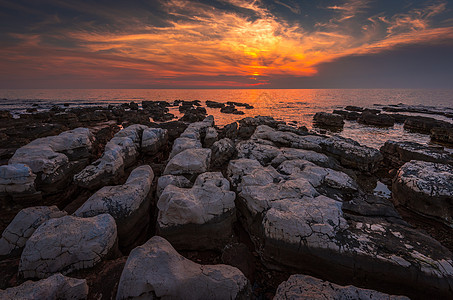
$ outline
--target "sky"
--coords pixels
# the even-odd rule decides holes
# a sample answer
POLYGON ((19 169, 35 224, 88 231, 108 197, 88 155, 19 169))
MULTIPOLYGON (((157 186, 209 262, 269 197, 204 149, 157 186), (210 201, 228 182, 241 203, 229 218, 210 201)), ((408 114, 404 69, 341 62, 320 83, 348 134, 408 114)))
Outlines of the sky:
POLYGON ((208 0, 134 1, 102 0, 81 1, 61 0, 0 0, 0 88, 7 89, 36 88, 358 88, 453 88, 453 1, 439 0, 418 1, 402 0, 255 0, 208 0))

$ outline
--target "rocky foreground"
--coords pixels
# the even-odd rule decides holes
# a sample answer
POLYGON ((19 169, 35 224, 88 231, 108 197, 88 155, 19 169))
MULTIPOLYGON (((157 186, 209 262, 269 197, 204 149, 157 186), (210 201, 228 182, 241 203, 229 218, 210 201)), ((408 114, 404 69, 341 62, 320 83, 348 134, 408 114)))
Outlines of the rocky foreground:
MULTIPOLYGON (((110 109, 118 118, 96 119, 100 112, 89 112, 92 119, 84 121, 81 113, 68 128, 25 142, 20 140, 14 150, 4 151, 5 162, 0 167, 0 188, 2 236, 0 240, 0 299, 259 299, 392 299, 453 298, 453 243, 453 157, 441 147, 431 147, 409 142, 389 141, 379 150, 363 146, 350 139, 324 136, 293 127, 269 117, 245 118, 221 128, 201 108, 182 103, 185 119, 175 122, 151 123, 143 112, 132 113, 110 109), (373 191, 378 181, 386 183, 392 191, 392 199, 385 198, 373 191)), ((318 113, 313 121, 330 126, 342 126, 345 117, 339 114, 318 113)), ((361 122, 368 124, 384 122, 386 117, 376 113, 360 111, 361 122)), ((142 104, 165 120, 168 112, 160 101, 142 104)), ((39 123, 49 128, 49 123, 39 123)))

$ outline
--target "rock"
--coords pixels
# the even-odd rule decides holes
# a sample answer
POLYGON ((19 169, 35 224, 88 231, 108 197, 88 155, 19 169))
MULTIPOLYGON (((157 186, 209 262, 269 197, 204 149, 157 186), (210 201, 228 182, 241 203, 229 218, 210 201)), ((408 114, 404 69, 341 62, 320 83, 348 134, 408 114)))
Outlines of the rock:
POLYGON ((203 147, 205 148, 209 148, 217 141, 218 135, 218 134, 215 128, 211 127, 208 127, 206 130, 205 139, 204 137, 203 143, 203 147))
POLYGON ((327 167, 334 169, 338 169, 339 167, 337 162, 333 159, 329 157, 324 154, 309 150, 298 149, 290 148, 280 148, 280 153, 276 157, 272 159, 271 164, 272 166, 277 167, 283 162, 288 160, 292 160, 301 159, 306 160, 320 166, 327 167))
POLYGON ((361 116, 358 118, 358 122, 363 124, 377 126, 385 127, 389 127, 393 126, 395 122, 394 118, 391 117, 391 115, 385 114, 375 114, 368 112, 363 112, 361 116))
POLYGON ((212 152, 211 159, 211 165, 213 168, 217 168, 222 166, 228 162, 236 153, 236 148, 233 142, 228 138, 224 138, 220 140, 215 142, 214 143, 211 147, 212 152))
POLYGON ((233 223, 235 220, 235 206, 234 201, 236 196, 234 192, 230 191, 230 185, 220 172, 211 172, 209 173, 204 173, 198 176, 192 188, 188 189, 182 188, 172 185, 168 185, 162 193, 157 204, 159 211, 157 220, 158 228, 158 233, 172 243, 175 248, 188 250, 222 248, 231 236, 233 232, 233 223))
POLYGON ((166 187, 170 184, 180 188, 189 188, 193 185, 188 179, 183 176, 167 175, 159 177, 157 185, 156 197, 157 195, 158 199, 166 187))
POLYGON ((252 105, 245 103, 230 101, 227 102, 228 105, 232 105, 244 107, 247 109, 253 109, 254 107, 252 105))
POLYGON ((27 240, 42 223, 53 218, 58 218, 66 215, 66 213, 61 211, 55 206, 39 206, 35 207, 31 207, 23 209, 18 213, 4 231, 0 240, 0 255, 9 255, 13 250, 23 248, 27 240))
POLYGON ((266 125, 272 128, 277 128, 278 124, 282 124, 286 123, 281 121, 277 121, 273 118, 268 116, 257 116, 253 118, 251 117, 247 117, 239 121, 238 137, 242 139, 246 139, 250 138, 253 133, 254 133, 257 126, 262 125, 266 125))
POLYGON ((230 114, 234 114, 241 115, 245 114, 245 113, 236 109, 234 105, 229 105, 221 108, 220 111, 221 113, 230 114))
POLYGON ((229 244, 223 249, 221 258, 223 263, 237 268, 250 280, 248 281, 254 282, 254 276, 256 271, 255 260, 256 260, 252 253, 248 247, 248 246, 242 243, 235 243, 233 244, 229 244))
POLYGON ((166 175, 176 175, 189 174, 191 175, 204 173, 209 169, 211 157, 211 149, 200 148, 202 149, 189 149, 185 150, 171 158, 166 167, 163 174, 166 175))
POLYGON ((412 116, 408 118, 407 118, 405 122, 404 123, 404 129, 409 130, 414 132, 425 133, 429 134, 433 128, 437 127, 444 128, 452 128, 453 124, 443 121, 432 118, 419 116, 412 116))
POLYGON ((259 141, 247 140, 246 141, 242 141, 237 144, 236 149, 238 154, 238 158, 242 158, 255 159, 259 161, 263 165, 268 165, 278 154, 279 156, 280 151, 277 147, 261 143, 259 141))
POLYGON ((249 286, 246 277, 235 267, 224 265, 200 265, 185 258, 176 252, 172 246, 163 238, 154 235, 146 244, 134 249, 130 254, 122 274, 118 288, 117 299, 159 298, 166 299, 230 299, 247 298, 249 291, 249 286))
POLYGON ((222 130, 221 129, 220 137, 228 138, 232 140, 236 139, 238 135, 238 126, 237 122, 234 122, 227 125, 226 124, 222 130))
POLYGON ((17 194, 31 194, 36 193, 35 185, 35 181, 36 175, 32 173, 32 171, 28 165, 22 164, 11 164, 7 165, 0 166, 0 194, 4 193, 9 194, 13 197, 17 194))
POLYGON ((398 142, 389 140, 381 147, 380 151, 383 155, 385 162, 392 167, 400 168, 403 164, 412 160, 418 160, 422 161, 444 163, 453 165, 453 156, 439 147, 433 147, 427 146, 413 142, 398 142))
POLYGON ((274 300, 293 299, 365 299, 388 300, 410 300, 406 296, 400 296, 390 295, 373 290, 359 288, 354 286, 342 286, 306 275, 297 274, 295 275, 291 275, 288 280, 281 283, 278 287, 274 300))
POLYGON ((180 137, 184 137, 194 139, 200 140, 204 139, 206 132, 207 128, 214 126, 214 117, 211 115, 203 119, 203 121, 193 123, 188 126, 181 135, 180 137))
POLYGON ((147 230, 149 219, 149 215, 150 201, 149 194, 154 176, 152 168, 147 165, 143 165, 134 169, 131 173, 125 184, 117 186, 107 186, 102 188, 90 197, 80 208, 75 211, 74 215, 80 217, 91 217, 106 213, 110 214, 116 221, 120 247, 126 247, 132 244, 141 234, 147 230))
POLYGON ((78 279, 64 276, 59 273, 48 278, 37 281, 27 281, 19 286, 6 289, 7 290, 0 290, 0 298, 6 300, 22 299, 33 300, 45 299, 49 300, 68 299, 78 300, 87 299, 88 295, 88 286, 85 279, 78 279))
POLYGON ((280 131, 285 131, 294 133, 298 135, 306 135, 308 132, 308 128, 307 130, 306 126, 302 126, 298 128, 292 126, 281 124, 280 123, 277 127, 277 130, 280 131))
POLYGON ((397 203, 406 207, 422 215, 434 218, 453 228, 453 166, 444 164, 418 161, 411 161, 404 164, 399 170, 393 183, 392 190, 393 196, 397 203))
POLYGON ((453 128, 445 128, 435 127, 431 129, 431 140, 434 141, 449 144, 453 144, 453 128))
POLYGON ((340 115, 344 117, 344 119, 349 120, 356 121, 361 115, 361 113, 353 111, 338 110, 334 110, 333 113, 334 114, 340 115))
POLYGON ((344 125, 344 121, 342 116, 340 115, 333 114, 324 112, 319 112, 315 114, 313 118, 315 125, 333 127, 341 127, 341 129, 344 125))
POLYGON ((212 108, 223 108, 225 105, 226 104, 214 101, 206 100, 206 102, 205 102, 207 107, 212 108))
POLYGON ((138 110, 139 108, 138 104, 133 101, 132 100, 129 104, 129 108, 132 110, 138 110))
POLYGON ((105 185, 113 184, 117 183, 119 179, 124 174, 124 169, 134 163, 138 155, 138 150, 141 144, 141 138, 144 130, 149 128, 143 125, 132 125, 121 130, 106 144, 104 152, 101 158, 97 160, 80 172, 74 176, 74 181, 81 187, 93 190, 105 185))
POLYGON ((66 216, 46 221, 38 228, 28 240, 22 253, 19 268, 19 274, 25 278, 44 278, 58 272, 66 274, 79 269, 89 268, 95 265, 111 251, 114 249, 117 236, 116 226, 113 217, 107 214, 103 214, 90 218, 81 218, 70 216, 66 216))
POLYGON ((286 132, 278 131, 266 125, 261 125, 256 127, 256 129, 252 136, 252 139, 258 139, 267 140, 272 142, 277 146, 282 147, 286 147, 302 149, 309 150, 320 151, 321 149, 318 143, 314 143, 307 138, 307 136, 301 136, 297 134, 290 132, 286 132))
POLYGON ((205 118, 207 113, 205 108, 201 107, 196 107, 198 108, 193 108, 186 110, 184 115, 180 120, 184 122, 191 122, 189 123, 201 121, 205 118))
POLYGON ((172 150, 169 156, 170 159, 174 157, 176 155, 188 149, 198 149, 202 148, 202 146, 201 142, 197 139, 184 137, 180 137, 175 140, 173 145, 172 150))
POLYGON ((168 142, 168 132, 166 129, 156 128, 146 128, 143 132, 141 143, 141 150, 149 155, 154 155, 161 151, 161 150, 168 142))
POLYGON ((236 206, 241 216, 241 222, 250 235, 256 250, 267 267, 285 271, 309 273, 339 284, 353 284, 377 289, 385 287, 385 291, 389 293, 403 294, 413 297, 425 297, 432 295, 442 298, 452 297, 453 271, 453 254, 435 240, 411 228, 400 221, 391 224, 391 213, 384 217, 379 215, 360 215, 360 210, 355 210, 347 213, 343 211, 342 185, 348 181, 346 176, 334 176, 336 183, 329 187, 336 192, 337 200, 324 195, 324 186, 332 183, 323 182, 318 187, 317 176, 322 175, 323 169, 309 169, 309 163, 300 171, 293 171, 289 174, 273 175, 268 167, 263 167, 258 163, 249 162, 231 161, 228 169, 229 181, 240 187, 236 202, 236 206), (249 180, 256 177, 260 173, 260 180, 249 180))
POLYGON ((13 117, 9 111, 5 110, 0 110, 0 119, 12 119, 13 117))
POLYGON ((362 107, 352 106, 346 106, 345 109, 346 110, 348 111, 361 112, 364 110, 362 107))

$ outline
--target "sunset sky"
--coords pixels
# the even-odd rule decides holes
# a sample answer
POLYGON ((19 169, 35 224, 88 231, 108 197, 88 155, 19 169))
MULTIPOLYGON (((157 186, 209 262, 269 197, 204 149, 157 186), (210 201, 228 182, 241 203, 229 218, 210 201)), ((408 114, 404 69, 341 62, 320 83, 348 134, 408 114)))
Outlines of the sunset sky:
POLYGON ((50 0, 46 1, 16 0, 8 1, 0 0, 0 88, 273 88, 453 88, 453 1, 367 0, 320 1, 312 0, 275 0, 250 1, 242 0, 193 1, 185 0, 163 1, 117 1, 113 0, 89 1, 50 0))

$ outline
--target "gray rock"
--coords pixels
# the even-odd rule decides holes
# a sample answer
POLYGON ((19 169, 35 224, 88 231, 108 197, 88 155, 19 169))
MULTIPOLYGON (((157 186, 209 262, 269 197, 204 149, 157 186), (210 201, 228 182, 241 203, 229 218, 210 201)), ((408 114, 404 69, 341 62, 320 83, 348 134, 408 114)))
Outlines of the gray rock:
POLYGON ((208 172, 198 176, 192 188, 188 189, 182 188, 172 185, 168 185, 161 195, 157 204, 159 211, 157 221, 159 234, 167 239, 178 249, 203 249, 222 248, 227 240, 231 237, 233 230, 233 223, 235 220, 235 206, 234 202, 236 194, 230 190, 230 183, 224 178, 220 172, 208 172))
POLYGON ((416 116, 412 116, 408 118, 407 118, 405 122, 404 123, 404 129, 415 132, 424 133, 429 134, 433 128, 453 128, 453 124, 445 121, 443 121, 428 117, 416 116))
POLYGON ((363 124, 376 126, 385 127, 393 127, 395 120, 391 115, 387 114, 377 114, 369 112, 363 112, 361 116, 358 118, 358 122, 363 124))
POLYGON ((176 175, 189 174, 191 175, 204 173, 209 169, 211 157, 211 149, 200 148, 202 149, 189 149, 185 150, 171 158, 166 167, 163 174, 166 175, 176 175))
POLYGON ((154 155, 161 151, 161 150, 168 142, 168 132, 166 129, 158 128, 145 128, 143 132, 141 143, 141 150, 149 155, 154 155))
POLYGON ((31 207, 23 209, 17 214, 2 234, 0 241, 0 255, 7 255, 16 249, 23 248, 27 240, 42 223, 53 218, 58 218, 66 215, 66 213, 61 211, 55 206, 39 206, 35 207, 31 207))
POLYGON ((453 144, 453 128, 444 128, 436 127, 431 129, 431 134, 430 134, 432 142, 433 141, 435 141, 448 144, 453 144))
POLYGON ((7 165, 0 166, 0 193, 4 193, 14 195, 14 194, 29 193, 29 194, 36 193, 35 184, 36 175, 32 171, 27 165, 23 164, 11 164, 7 165))
POLYGON ((278 287, 274 300, 280 300, 287 299, 285 300, 306 299, 324 299, 328 300, 341 299, 356 299, 395 300, 410 300, 406 296, 400 296, 390 295, 373 290, 365 289, 352 286, 342 286, 306 275, 297 274, 289 277, 287 281, 282 282, 278 287))
POLYGON ((262 165, 267 165, 281 152, 277 147, 269 145, 262 143, 258 140, 252 141, 254 140, 245 140, 247 141, 242 141, 238 143, 236 147, 238 158, 245 158, 258 160, 262 165))
POLYGON ((46 221, 39 227, 27 241, 20 260, 19 269, 19 274, 25 278, 44 278, 59 272, 66 274, 79 269, 90 268, 102 260, 110 251, 114 250, 117 237, 117 233, 115 221, 111 215, 103 214, 90 218, 81 218, 70 216, 66 216, 46 221))
POLYGON ((332 127, 343 127, 344 125, 344 120, 343 116, 340 115, 323 112, 319 112, 315 114, 313 118, 315 125, 325 126, 332 127))
POLYGON ((144 130, 149 128, 143 125, 131 125, 115 134, 115 136, 106 144, 104 152, 101 158, 97 160, 80 172, 74 176, 75 183, 84 188, 92 189, 96 189, 102 186, 112 184, 116 184, 118 180, 124 173, 124 169, 135 162, 141 142, 141 138, 144 130))
POLYGON ((392 190, 394 199, 400 204, 420 214, 434 218, 453 228, 453 166, 444 164, 418 161, 411 161, 401 166, 393 183, 392 190))
POLYGON ((320 151, 321 149, 318 143, 312 141, 306 136, 301 136, 297 134, 290 132, 282 131, 278 131, 268 126, 264 125, 257 126, 252 136, 253 139, 258 139, 267 140, 273 142, 276 146, 285 147, 295 148, 309 150, 320 151))
POLYGON ((136 248, 130 253, 119 282, 117 300, 130 299, 160 298, 165 299, 237 299, 248 294, 249 286, 246 277, 235 267, 224 265, 200 265, 185 258, 176 252, 169 242, 159 236, 154 236, 145 244, 136 248))
POLYGON ((324 167, 334 168, 338 168, 337 163, 333 159, 329 157, 324 154, 309 150, 298 149, 290 148, 281 148, 279 153, 271 162, 271 166, 277 167, 283 162, 288 160, 303 159, 324 167))
POLYGON ((154 176, 152 168, 146 164, 133 170, 130 175, 125 184, 117 186, 107 186, 102 188, 90 197, 73 215, 80 217, 91 217, 102 214, 108 213, 115 219, 117 227, 120 246, 126 247, 134 242, 143 231, 147 230, 147 225, 149 221, 149 215, 150 199, 149 194, 154 176))
POLYGON ((400 142, 388 140, 380 149, 380 150, 383 155, 385 162, 392 167, 400 168, 403 164, 412 160, 417 160, 431 162, 444 163, 449 164, 453 164, 453 156, 449 153, 438 146, 434 147, 424 145, 413 142, 400 142))
POLYGON ((203 147, 208 148, 209 148, 217 141, 218 135, 218 134, 215 128, 213 127, 208 127, 206 130, 205 139, 204 137, 203 143, 203 147))
POLYGON ((202 146, 201 142, 197 139, 190 138, 186 137, 180 137, 176 139, 175 140, 173 144, 172 150, 169 156, 170 160, 172 158, 183 151, 189 149, 198 149, 202 148, 202 146))
POLYGON ((171 184, 177 187, 184 188, 189 188, 193 185, 188 179, 183 176, 168 175, 164 175, 164 176, 159 177, 157 184, 156 196, 159 198, 162 193, 167 186, 171 184))
POLYGON ((212 152, 211 163, 212 167, 220 167, 222 166, 230 160, 236 153, 236 148, 233 142, 228 138, 224 138, 220 140, 215 142, 214 143, 211 147, 212 152))
POLYGON ((88 285, 85 279, 78 279, 64 276, 58 273, 47 278, 35 282, 33 281, 27 281, 20 285, 15 287, 9 288, 5 290, 0 290, 0 298, 4 300, 14 300, 18 299, 27 300, 42 300, 40 299, 53 300, 65 299, 78 300, 87 299, 88 295, 88 285))

